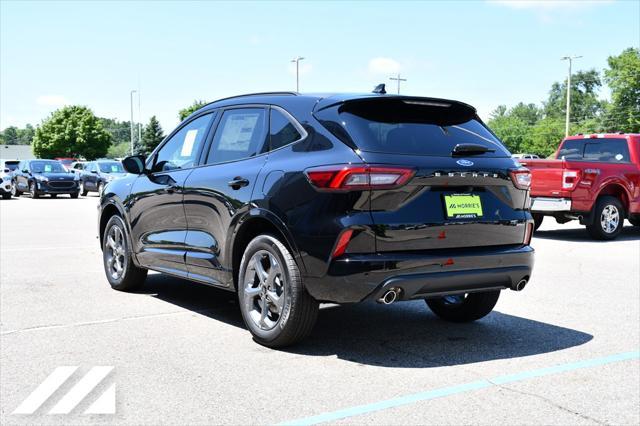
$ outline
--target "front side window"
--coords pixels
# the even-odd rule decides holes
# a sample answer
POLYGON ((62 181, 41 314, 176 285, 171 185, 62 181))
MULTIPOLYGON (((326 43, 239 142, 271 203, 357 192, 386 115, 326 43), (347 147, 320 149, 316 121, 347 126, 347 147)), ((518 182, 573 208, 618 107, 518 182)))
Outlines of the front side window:
POLYGON ((160 148, 155 157, 152 170, 154 172, 168 171, 178 169, 183 169, 192 167, 196 164, 197 156, 205 138, 207 130, 213 114, 206 114, 188 123, 176 133, 160 148))
POLYGON ((301 139, 302 136, 290 120, 281 112, 275 109, 271 109, 270 116, 270 150, 274 150, 301 139))
POLYGON ((209 152, 207 158, 207 164, 214 164, 242 159, 254 156, 262 151, 265 145, 266 139, 266 114, 264 109, 260 108, 243 108, 224 111, 219 123, 209 152))

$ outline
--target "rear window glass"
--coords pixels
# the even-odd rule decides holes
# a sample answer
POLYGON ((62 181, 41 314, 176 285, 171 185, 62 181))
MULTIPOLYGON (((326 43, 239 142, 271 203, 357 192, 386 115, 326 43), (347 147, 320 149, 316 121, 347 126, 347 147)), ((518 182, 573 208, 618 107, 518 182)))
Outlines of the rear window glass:
POLYGON ((597 138, 599 139, 566 140, 559 151, 558 158, 561 159, 579 161, 588 161, 618 163, 625 163, 630 161, 630 156, 626 139, 612 138, 597 138))
POLYGON ((365 151, 399 154, 439 156, 450 156, 456 144, 471 144, 485 146, 490 151, 480 155, 487 157, 509 157, 510 153, 492 133, 476 118, 475 111, 468 107, 462 105, 406 99, 370 99, 361 101, 353 101, 321 110, 315 114, 320 122, 336 136, 346 143, 365 151))

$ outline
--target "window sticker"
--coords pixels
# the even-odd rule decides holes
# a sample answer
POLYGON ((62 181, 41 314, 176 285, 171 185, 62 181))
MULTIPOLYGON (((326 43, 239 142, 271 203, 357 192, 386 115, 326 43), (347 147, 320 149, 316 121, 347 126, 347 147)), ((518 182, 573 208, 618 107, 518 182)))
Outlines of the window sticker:
POLYGON ((232 115, 226 120, 218 146, 218 150, 246 152, 249 150, 251 141, 260 113, 248 113, 244 114, 236 114, 232 115))
POLYGON ((181 157, 191 157, 193 149, 197 134, 198 134, 198 129, 193 129, 188 131, 187 131, 183 145, 181 151, 181 157))
POLYGON ((44 167, 44 172, 47 173, 51 172, 52 170, 52 165, 50 164, 45 164, 44 167))
POLYGON ((117 173, 119 172, 119 168, 118 165, 111 165, 111 172, 113 173, 117 173))
POLYGON ((615 159, 619 161, 623 160, 624 156, 621 154, 616 154, 615 157, 615 159))

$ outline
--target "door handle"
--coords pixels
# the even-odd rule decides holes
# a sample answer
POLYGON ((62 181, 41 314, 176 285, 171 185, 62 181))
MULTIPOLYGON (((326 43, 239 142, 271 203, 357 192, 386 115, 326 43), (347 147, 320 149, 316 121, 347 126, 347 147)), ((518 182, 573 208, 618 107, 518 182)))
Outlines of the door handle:
POLYGON ((170 194, 175 192, 179 192, 181 188, 180 187, 179 185, 173 184, 165 187, 165 191, 170 194))
POLYGON ((249 185, 249 180, 245 178, 239 177, 237 177, 232 180, 228 182, 228 186, 236 190, 242 187, 249 185))

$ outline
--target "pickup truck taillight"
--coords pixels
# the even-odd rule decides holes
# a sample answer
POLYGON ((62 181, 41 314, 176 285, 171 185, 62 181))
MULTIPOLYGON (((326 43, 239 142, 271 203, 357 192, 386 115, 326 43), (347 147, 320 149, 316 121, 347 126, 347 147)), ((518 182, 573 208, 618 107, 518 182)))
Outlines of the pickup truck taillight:
POLYGON ((531 173, 528 169, 524 168, 520 168, 518 169, 510 171, 510 176, 515 186, 519 189, 523 189, 525 190, 530 188, 531 184, 531 173))
POLYGON ((318 189, 338 191, 351 190, 380 189, 392 188, 400 186, 408 182, 415 172, 412 168, 381 166, 375 166, 335 165, 337 166, 320 167, 307 169, 305 172, 310 183, 318 189))
POLYGON ((562 188, 565 190, 573 190, 579 182, 580 178, 580 170, 567 170, 569 169, 563 171, 562 180, 562 188))

